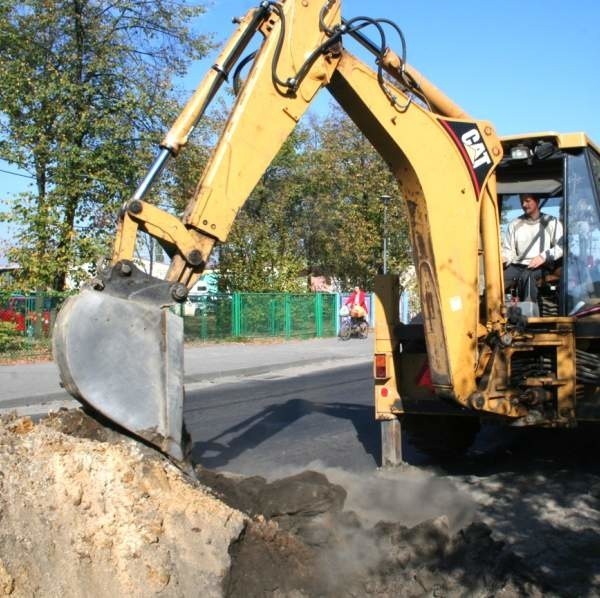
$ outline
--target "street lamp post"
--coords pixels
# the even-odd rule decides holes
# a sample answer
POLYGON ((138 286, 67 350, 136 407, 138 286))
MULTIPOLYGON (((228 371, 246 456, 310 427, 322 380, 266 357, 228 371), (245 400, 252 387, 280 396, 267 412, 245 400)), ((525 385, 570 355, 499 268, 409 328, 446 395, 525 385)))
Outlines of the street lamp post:
POLYGON ((380 198, 383 204, 383 274, 387 274, 387 233, 388 235, 387 226, 387 209, 389 202, 392 198, 388 195, 381 195, 380 198))

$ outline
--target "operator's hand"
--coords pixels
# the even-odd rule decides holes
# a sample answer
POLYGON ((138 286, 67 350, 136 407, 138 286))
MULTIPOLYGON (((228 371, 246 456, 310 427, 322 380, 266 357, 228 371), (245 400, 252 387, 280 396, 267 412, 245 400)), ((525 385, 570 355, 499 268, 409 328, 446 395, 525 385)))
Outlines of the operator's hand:
POLYGON ((545 255, 539 255, 533 258, 532 258, 528 266, 528 269, 536 269, 540 267, 544 264, 546 260, 545 255))

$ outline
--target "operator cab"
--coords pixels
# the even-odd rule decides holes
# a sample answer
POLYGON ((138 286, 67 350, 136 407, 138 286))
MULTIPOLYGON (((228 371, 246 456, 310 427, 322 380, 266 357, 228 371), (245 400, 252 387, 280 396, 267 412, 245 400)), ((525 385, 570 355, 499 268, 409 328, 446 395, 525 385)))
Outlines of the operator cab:
POLYGON ((542 281, 539 296, 540 316, 563 315, 580 315, 600 306, 600 150, 582 133, 560 135, 552 132, 533 135, 503 138, 504 157, 497 170, 497 185, 500 213, 500 223, 502 236, 510 221, 521 214, 520 193, 532 193, 541 197, 540 207, 542 212, 558 218, 563 226, 564 236, 562 240, 563 258, 554 264, 542 281))

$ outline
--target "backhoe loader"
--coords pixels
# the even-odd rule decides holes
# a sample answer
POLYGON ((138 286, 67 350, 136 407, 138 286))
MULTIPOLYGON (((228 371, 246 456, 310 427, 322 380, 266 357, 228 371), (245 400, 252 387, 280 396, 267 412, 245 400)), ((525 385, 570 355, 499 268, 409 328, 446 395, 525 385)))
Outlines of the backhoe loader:
POLYGON ((598 215, 600 159, 598 148, 583 134, 545 133, 500 139, 490 122, 473 119, 408 63, 401 29, 388 20, 359 17, 347 20, 341 17, 341 0, 265 0, 238 21, 238 28, 160 145, 160 152, 142 182, 120 211, 112 257, 85 289, 64 304, 56 324, 53 347, 64 387, 84 404, 178 460, 184 460, 189 449, 183 421, 183 336, 181 319, 170 311, 171 304, 183 301, 201 274, 216 243, 225 241, 238 211, 319 91, 325 87, 385 160, 398 182, 399 196, 406 205, 422 312, 416 322, 400 323, 398 276, 386 275, 377 277, 374 373, 375 417, 382 422, 383 464, 396 464, 402 459, 400 433, 404 427, 416 445, 428 451, 457 451, 468 447, 481 420, 488 418, 514 425, 565 426, 600 418, 599 291, 598 215), (537 313, 506 301, 500 245, 501 230, 521 192, 542 193, 565 227, 564 260, 542 285, 537 313), (222 84, 231 77, 234 83, 235 103, 183 217, 178 218, 143 200, 167 161, 180 152, 222 84), (143 274, 132 261, 139 230, 155 237, 172 260, 164 281, 143 274), (353 40, 375 58, 373 68, 345 49, 344 41, 353 40), (400 39, 401 52, 392 51, 385 40, 388 29, 400 39), (588 208, 585 228, 581 222, 583 201, 588 208), (374 42, 364 32, 368 27, 379 38, 374 42), (259 50, 248 52, 257 36, 259 50))

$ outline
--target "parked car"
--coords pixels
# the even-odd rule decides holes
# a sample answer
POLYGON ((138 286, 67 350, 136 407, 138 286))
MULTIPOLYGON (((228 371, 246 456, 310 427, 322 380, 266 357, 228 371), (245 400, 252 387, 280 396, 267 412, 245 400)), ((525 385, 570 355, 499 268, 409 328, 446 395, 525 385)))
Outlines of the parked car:
POLYGON ((15 323, 17 331, 24 333, 28 331, 29 326, 34 327, 40 315, 42 319, 42 328, 43 334, 47 336, 49 334, 51 317, 50 310, 52 306, 52 298, 45 298, 42 312, 35 311, 35 296, 15 295, 10 296, 0 307, 0 321, 15 323))

